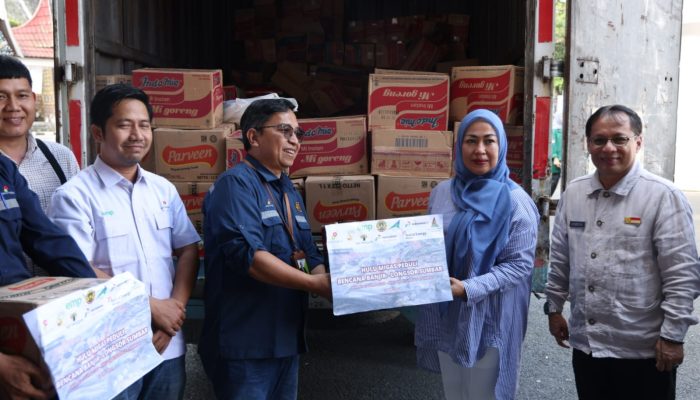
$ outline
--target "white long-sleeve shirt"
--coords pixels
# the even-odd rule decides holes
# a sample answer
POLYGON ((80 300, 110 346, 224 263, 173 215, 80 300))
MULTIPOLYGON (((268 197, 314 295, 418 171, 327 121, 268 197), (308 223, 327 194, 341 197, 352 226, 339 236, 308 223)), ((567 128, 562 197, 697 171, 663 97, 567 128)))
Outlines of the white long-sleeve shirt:
MULTIPOLYGON (((163 178, 139 168, 137 180, 133 184, 107 165, 98 157, 94 164, 82 171, 68 182, 57 189, 51 200, 48 213, 53 222, 72 236, 91 264, 111 275, 128 271, 145 284, 147 293, 158 300, 170 298, 174 285, 175 271, 172 255, 173 250, 199 241, 199 236, 188 218, 183 204, 174 186, 163 178)), ((163 356, 166 360, 185 354, 184 334, 180 330, 172 339, 163 356)))
POLYGON ((560 199, 551 241, 550 268, 546 293, 551 309, 560 311, 567 298, 571 304, 571 315, 569 321, 570 344, 575 348, 598 357, 637 359, 655 357, 655 342, 660 337, 682 342, 689 326, 698 323, 698 317, 693 315, 693 301, 700 293, 700 265, 695 241, 692 211, 687 199, 671 182, 650 173, 636 163, 627 175, 607 191, 603 188, 596 173, 572 181, 560 199))

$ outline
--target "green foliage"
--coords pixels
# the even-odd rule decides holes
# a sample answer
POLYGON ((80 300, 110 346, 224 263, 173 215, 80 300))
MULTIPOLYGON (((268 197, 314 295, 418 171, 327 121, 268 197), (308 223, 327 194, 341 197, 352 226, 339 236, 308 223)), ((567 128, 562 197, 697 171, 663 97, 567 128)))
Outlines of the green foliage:
MULTIPOLYGON (((565 60, 566 52, 566 32, 567 34, 566 25, 566 7, 567 5, 565 0, 557 0, 555 4, 555 48, 553 56, 555 60, 565 60)), ((564 79, 561 77, 557 77, 553 79, 553 86, 556 94, 562 94, 563 92, 564 79)))

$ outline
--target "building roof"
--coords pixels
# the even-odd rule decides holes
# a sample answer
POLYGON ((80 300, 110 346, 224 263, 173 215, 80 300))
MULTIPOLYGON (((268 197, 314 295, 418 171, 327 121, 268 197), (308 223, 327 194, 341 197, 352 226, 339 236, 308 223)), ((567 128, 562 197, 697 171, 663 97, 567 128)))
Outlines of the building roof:
POLYGON ((53 22, 49 0, 41 0, 32 17, 23 24, 12 29, 16 42, 21 49, 23 56, 29 58, 47 58, 51 59, 54 57, 53 46, 53 22))

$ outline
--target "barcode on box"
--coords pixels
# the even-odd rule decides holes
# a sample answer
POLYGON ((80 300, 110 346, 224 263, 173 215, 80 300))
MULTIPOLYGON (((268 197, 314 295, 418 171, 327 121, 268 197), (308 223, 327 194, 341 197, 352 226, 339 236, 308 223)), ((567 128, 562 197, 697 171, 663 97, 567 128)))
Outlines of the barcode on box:
POLYGON ((428 147, 428 140, 425 138, 400 137, 399 137, 395 138, 395 147, 407 147, 420 148, 424 148, 428 147))

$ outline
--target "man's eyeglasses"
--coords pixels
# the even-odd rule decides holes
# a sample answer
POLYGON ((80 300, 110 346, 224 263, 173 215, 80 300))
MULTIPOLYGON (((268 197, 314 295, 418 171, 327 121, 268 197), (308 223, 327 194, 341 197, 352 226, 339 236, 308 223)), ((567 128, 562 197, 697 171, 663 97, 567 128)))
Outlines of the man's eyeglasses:
POLYGON ((627 144, 632 138, 628 136, 615 136, 611 138, 599 137, 590 138, 589 141, 596 147, 604 147, 608 141, 612 142, 614 146, 619 147, 623 147, 627 145, 627 144))
POLYGON ((299 127, 295 128, 288 124, 280 124, 276 125, 261 126, 256 129, 260 130, 264 128, 273 128, 279 132, 283 134, 284 138, 288 140, 291 139, 292 135, 296 136, 297 140, 300 142, 303 140, 305 132, 299 127))

